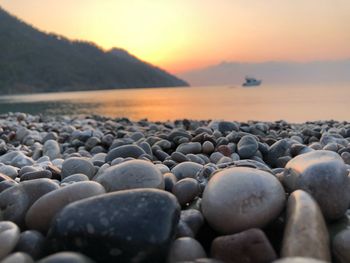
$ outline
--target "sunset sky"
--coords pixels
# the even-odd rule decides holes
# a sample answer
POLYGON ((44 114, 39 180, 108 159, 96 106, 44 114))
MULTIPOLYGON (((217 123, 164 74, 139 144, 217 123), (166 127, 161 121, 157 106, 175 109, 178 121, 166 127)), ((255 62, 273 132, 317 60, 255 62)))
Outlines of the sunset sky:
POLYGON ((75 39, 92 41, 105 49, 116 47, 123 48, 142 59, 164 68, 173 73, 177 73, 226 61, 248 61, 255 62, 277 60, 302 61, 323 60, 332 60, 350 58, 350 0, 344 0, 203 0, 12 0, 0 0, 0 5, 14 15, 42 30, 59 34, 75 39))

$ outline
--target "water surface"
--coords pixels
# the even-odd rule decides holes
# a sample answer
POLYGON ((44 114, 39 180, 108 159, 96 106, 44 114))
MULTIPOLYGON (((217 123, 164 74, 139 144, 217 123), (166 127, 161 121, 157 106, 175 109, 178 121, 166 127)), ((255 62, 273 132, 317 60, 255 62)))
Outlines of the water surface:
POLYGON ((293 122, 300 122, 314 120, 350 120, 350 85, 304 86, 275 86, 264 85, 254 88, 246 88, 235 86, 205 87, 133 89, 123 90, 107 90, 80 92, 48 93, 43 94, 23 95, 0 96, 0 112, 17 111, 39 114, 61 115, 72 114, 98 114, 113 117, 127 117, 133 120, 139 120, 145 118, 154 121, 158 120, 162 121, 187 118, 192 119, 221 119, 242 121, 253 120, 270 121, 282 119, 293 122))

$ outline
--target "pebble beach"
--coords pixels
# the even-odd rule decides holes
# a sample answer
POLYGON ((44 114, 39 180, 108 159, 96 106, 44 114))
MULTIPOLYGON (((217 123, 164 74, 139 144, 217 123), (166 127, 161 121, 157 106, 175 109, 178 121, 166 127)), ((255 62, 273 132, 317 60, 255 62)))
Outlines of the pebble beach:
POLYGON ((23 113, 0 114, 0 262, 9 263, 103 262, 196 263, 322 263, 327 262, 350 263, 350 122, 318 121, 294 124, 285 121, 267 122, 250 121, 244 122, 216 120, 182 120, 162 122, 152 122, 147 120, 133 121, 126 118, 109 118, 97 115, 65 116, 32 115, 23 113))

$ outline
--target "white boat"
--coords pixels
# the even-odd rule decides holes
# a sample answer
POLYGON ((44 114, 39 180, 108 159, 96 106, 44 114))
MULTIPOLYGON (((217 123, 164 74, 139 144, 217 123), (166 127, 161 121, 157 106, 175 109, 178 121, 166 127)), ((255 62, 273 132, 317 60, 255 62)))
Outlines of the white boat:
POLYGON ((248 76, 245 78, 245 82, 241 85, 245 87, 255 86, 259 86, 262 82, 262 80, 258 80, 253 77, 248 77, 248 76))

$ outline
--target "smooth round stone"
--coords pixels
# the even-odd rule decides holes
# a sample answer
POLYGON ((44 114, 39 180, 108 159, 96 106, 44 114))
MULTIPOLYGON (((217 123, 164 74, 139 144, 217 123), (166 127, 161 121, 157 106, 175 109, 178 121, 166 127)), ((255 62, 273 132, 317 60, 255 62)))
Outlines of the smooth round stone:
POLYGON ((19 184, 9 188, 4 191, 0 193, 0 212, 2 220, 8 220, 14 222, 21 227, 24 225, 24 218, 26 213, 33 203, 42 196, 46 194, 59 188, 58 184, 49 179, 33 179, 35 180, 25 181, 19 184))
POLYGON ((34 160, 31 158, 27 156, 26 157, 23 153, 19 153, 11 162, 11 165, 16 167, 21 168, 25 166, 30 166, 34 164, 34 160))
POLYGON ((196 240, 190 237, 182 237, 177 239, 176 239, 171 246, 168 256, 167 262, 169 263, 173 263, 187 261, 192 261, 198 258, 202 258, 207 256, 201 244, 196 240))
POLYGON ((311 258, 301 257, 286 257, 288 258, 284 258, 277 260, 276 260, 271 263, 328 263, 325 261, 323 261, 311 258))
POLYGON ((282 139, 276 142, 269 148, 267 158, 267 162, 273 169, 276 165, 276 162, 278 158, 284 156, 289 155, 291 144, 289 140, 285 139, 282 139))
POLYGON ((202 151, 202 147, 200 143, 198 142, 187 142, 189 143, 184 143, 179 145, 176 149, 176 152, 179 152, 185 154, 185 155, 190 153, 195 154, 200 153, 202 151))
POLYGON ((164 179, 164 185, 165 185, 164 189, 169 192, 172 192, 172 190, 177 181, 177 179, 174 174, 170 173, 166 173, 163 175, 164 179))
POLYGON ((173 195, 164 191, 155 189, 136 189, 111 193, 75 202, 65 207, 53 221, 49 235, 54 249, 61 250, 63 249, 68 250, 78 251, 90 257, 98 262, 164 262, 175 233, 176 226, 179 220, 180 208, 176 199, 173 195))
POLYGON ((200 191, 200 187, 198 181, 192 178, 184 178, 176 183, 173 188, 172 192, 176 197, 177 198, 180 205, 183 206, 192 201, 195 197, 199 195, 200 191))
POLYGON ((46 257, 37 262, 38 263, 93 263, 94 261, 84 255, 80 253, 72 252, 60 252, 46 257))
POLYGON ((193 234, 193 236, 195 236, 204 223, 204 218, 200 211, 195 209, 187 209, 181 211, 180 221, 187 225, 190 229, 193 234))
POLYGON ((95 169, 93 163, 89 160, 84 158, 76 157, 72 157, 67 159, 62 163, 62 171, 61 175, 62 179, 74 174, 80 173, 84 174, 89 177, 90 180, 93 177, 95 173, 95 169))
POLYGON ((123 145, 113 149, 108 152, 105 160, 109 163, 111 162, 115 159, 120 157, 125 158, 129 157, 136 158, 136 160, 140 156, 147 153, 142 149, 142 148, 136 145, 123 145))
POLYGON ((28 254, 20 252, 16 252, 16 253, 11 254, 1 261, 1 263, 34 263, 34 260, 28 254))
POLYGON ((46 247, 46 240, 44 236, 39 232, 34 230, 28 230, 21 233, 20 236, 19 240, 15 248, 15 251, 19 252, 23 252, 29 255, 34 259, 38 259, 41 258, 45 251, 46 247))
POLYGON ((105 189, 99 183, 93 182, 87 181, 89 182, 78 182, 61 188, 57 190, 51 192, 45 195, 40 198, 31 206, 26 215, 25 221, 28 228, 37 230, 43 233, 47 232, 50 226, 51 221, 60 210, 70 203, 83 199, 94 196, 100 195, 105 193, 105 189))
POLYGON ((51 171, 47 170, 39 170, 41 171, 28 172, 22 175, 20 178, 21 181, 33 180, 34 179, 46 178, 51 179, 52 175, 51 171))
POLYGON ((237 152, 241 158, 248 158, 254 156, 258 149, 258 142, 254 136, 250 135, 244 135, 240 140, 237 145, 237 152))
POLYGON ((350 262, 350 229, 347 229, 340 232, 334 237, 333 242, 332 248, 335 258, 341 263, 346 263, 350 262))
POLYGON ((74 174, 69 176, 65 178, 61 181, 61 184, 66 183, 80 182, 85 181, 89 181, 89 179, 85 174, 77 173, 79 174, 74 174))
POLYGON ((243 167, 233 167, 217 172, 209 181, 204 191, 202 201, 202 211, 205 218, 211 227, 220 233, 231 234, 255 227, 262 227, 266 225, 277 217, 283 209, 285 201, 285 193, 283 188, 279 181, 271 174, 267 172, 251 168, 243 167))
POLYGON ((1 243, 0 250, 0 260, 7 256, 15 247, 20 237, 20 230, 17 225, 12 222, 8 221, 1 221, 0 224, 0 245, 1 243))
POLYGON ((212 142, 208 141, 205 141, 202 146, 202 152, 205 154, 209 155, 213 152, 215 148, 212 142))
POLYGON ((239 131, 239 128, 237 124, 232 122, 224 121, 220 121, 218 124, 218 130, 223 133, 225 134, 225 133, 233 131, 239 131))
POLYGON ((138 188, 153 188, 164 189, 164 180, 163 176, 159 170, 151 163, 147 161, 139 160, 132 160, 113 166, 109 168, 102 174, 96 178, 96 181, 102 184, 105 188, 107 192, 138 188))
POLYGON ((60 147, 57 141, 55 140, 48 140, 44 143, 43 150, 43 155, 45 156, 47 156, 51 159, 49 160, 53 160, 61 157, 60 151, 60 147))
POLYGON ((308 257, 328 261, 331 259, 329 246, 330 246, 328 230, 321 211, 315 200, 306 192, 302 190, 297 190, 290 195, 287 204, 287 216, 285 230, 284 232, 281 253, 282 257, 308 257))
POLYGON ((211 246, 211 256, 215 258, 219 259, 227 263, 246 262, 263 263, 270 262, 276 259, 277 257, 276 253, 273 248, 268 239, 262 230, 258 229, 251 229, 232 235, 220 236, 214 239, 211 246))
POLYGON ((193 162, 183 162, 179 164, 177 164, 173 169, 172 167, 171 172, 175 175, 178 180, 180 180, 184 178, 195 178, 196 174, 203 168, 203 165, 193 162))
POLYGON ((163 175, 170 172, 170 171, 169 167, 165 166, 167 165, 161 164, 155 164, 155 166, 163 175))
POLYGON ((15 179, 17 177, 18 173, 18 168, 15 167, 10 165, 2 165, 4 166, 0 166, 0 173, 4 174, 10 177, 10 178, 15 179))
POLYGON ((299 189, 306 191, 317 201, 326 219, 333 220, 340 218, 346 211, 349 206, 350 201, 350 197, 349 193, 350 189, 350 181, 348 177, 348 172, 342 158, 336 153, 329 151, 319 150, 299 155, 287 163, 283 178, 283 184, 289 192, 299 189))
POLYGON ((189 160, 183 153, 179 152, 174 152, 171 154, 171 158, 175 161, 179 163, 189 161, 189 160))
POLYGON ((0 193, 13 186, 17 185, 17 182, 13 180, 6 180, 1 182, 0 183, 0 193))

